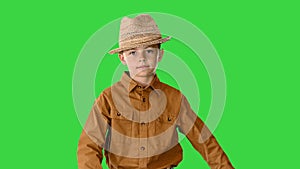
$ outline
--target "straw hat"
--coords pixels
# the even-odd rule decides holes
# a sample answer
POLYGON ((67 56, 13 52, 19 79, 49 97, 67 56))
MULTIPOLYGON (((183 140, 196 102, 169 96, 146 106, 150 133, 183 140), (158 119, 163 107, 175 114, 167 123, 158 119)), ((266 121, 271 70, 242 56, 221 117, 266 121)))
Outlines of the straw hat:
POLYGON ((163 43, 169 40, 171 37, 162 38, 161 34, 154 20, 150 15, 146 14, 142 14, 135 17, 136 18, 131 18, 125 17, 121 20, 119 38, 119 48, 114 49, 109 52, 111 54, 117 53, 126 50, 132 49, 132 48, 148 46, 150 45, 163 43))

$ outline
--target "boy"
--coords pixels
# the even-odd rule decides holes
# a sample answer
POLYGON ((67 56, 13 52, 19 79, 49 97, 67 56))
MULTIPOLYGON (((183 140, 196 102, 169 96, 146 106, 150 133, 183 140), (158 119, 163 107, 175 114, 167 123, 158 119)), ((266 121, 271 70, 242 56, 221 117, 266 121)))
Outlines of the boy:
POLYGON ((171 37, 163 38, 154 20, 150 15, 143 14, 132 18, 124 17, 121 22, 119 40, 119 48, 110 51, 111 54, 117 53, 121 62, 128 67, 128 71, 123 73, 121 80, 110 87, 104 90, 96 100, 93 106, 79 141, 78 148, 78 163, 79 169, 97 169, 102 168, 101 165, 103 157, 102 150, 105 149, 106 162, 110 169, 168 169, 176 167, 182 159, 182 149, 178 141, 178 131, 185 134, 194 147, 202 156, 211 168, 216 169, 230 169, 234 168, 214 137, 199 117, 192 111, 186 98, 180 91, 159 81, 156 73, 156 69, 163 56, 164 52, 160 47, 160 44, 168 41, 171 37))

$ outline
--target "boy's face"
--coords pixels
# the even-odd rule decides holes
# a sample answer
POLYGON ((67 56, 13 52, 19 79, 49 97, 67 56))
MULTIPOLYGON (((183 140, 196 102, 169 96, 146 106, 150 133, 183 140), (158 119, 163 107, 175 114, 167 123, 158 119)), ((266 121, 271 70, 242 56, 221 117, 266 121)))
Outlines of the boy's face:
POLYGON ((158 63, 159 62, 161 61, 163 54, 163 50, 159 49, 157 45, 151 45, 153 46, 141 47, 137 48, 128 50, 118 54, 121 61, 124 65, 127 65, 129 71, 132 78, 141 77, 145 77, 154 75, 156 71, 158 63))

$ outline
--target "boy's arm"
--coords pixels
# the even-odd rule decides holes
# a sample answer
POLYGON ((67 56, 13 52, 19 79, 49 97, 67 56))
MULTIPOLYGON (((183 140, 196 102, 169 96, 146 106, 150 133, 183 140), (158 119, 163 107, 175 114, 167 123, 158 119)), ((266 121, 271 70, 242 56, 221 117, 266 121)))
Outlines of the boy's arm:
POLYGON ((77 156, 78 162, 78 169, 102 169, 101 163, 102 163, 103 156, 102 152, 102 148, 99 146, 93 141, 90 138, 86 133, 84 130, 83 130, 81 134, 78 146, 77 156))
POLYGON ((103 95, 100 95, 100 97, 96 99, 85 125, 80 137, 78 145, 77 153, 78 167, 80 169, 102 169, 101 162, 102 164, 103 155, 102 150, 104 146, 105 142, 105 136, 108 128, 109 122, 108 114, 109 110, 108 106, 103 95))
POLYGON ((190 107, 190 106, 185 96, 182 96, 182 100, 181 105, 178 121, 179 130, 184 134, 185 134, 193 146, 202 156, 206 162, 207 162, 211 169, 233 169, 233 167, 224 151, 222 149, 215 138, 204 123, 193 111, 190 107))

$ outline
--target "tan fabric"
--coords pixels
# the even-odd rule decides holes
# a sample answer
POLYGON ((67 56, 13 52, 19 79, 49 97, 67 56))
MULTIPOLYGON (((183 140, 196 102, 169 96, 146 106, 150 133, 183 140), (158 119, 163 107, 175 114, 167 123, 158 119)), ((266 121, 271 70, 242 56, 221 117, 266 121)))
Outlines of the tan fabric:
POLYGON ((202 156, 207 162, 212 169, 231 169, 233 168, 229 160, 213 136, 203 122, 192 110, 186 98, 177 90, 163 83, 155 76, 150 85, 144 88, 130 78, 127 73, 124 73, 121 80, 108 89, 104 90, 96 100, 93 106, 79 141, 78 148, 78 163, 79 169, 99 169, 103 158, 102 151, 104 148, 107 164, 110 169, 162 169, 178 165, 182 159, 182 149, 180 145, 177 130, 185 134, 194 147, 202 156))

